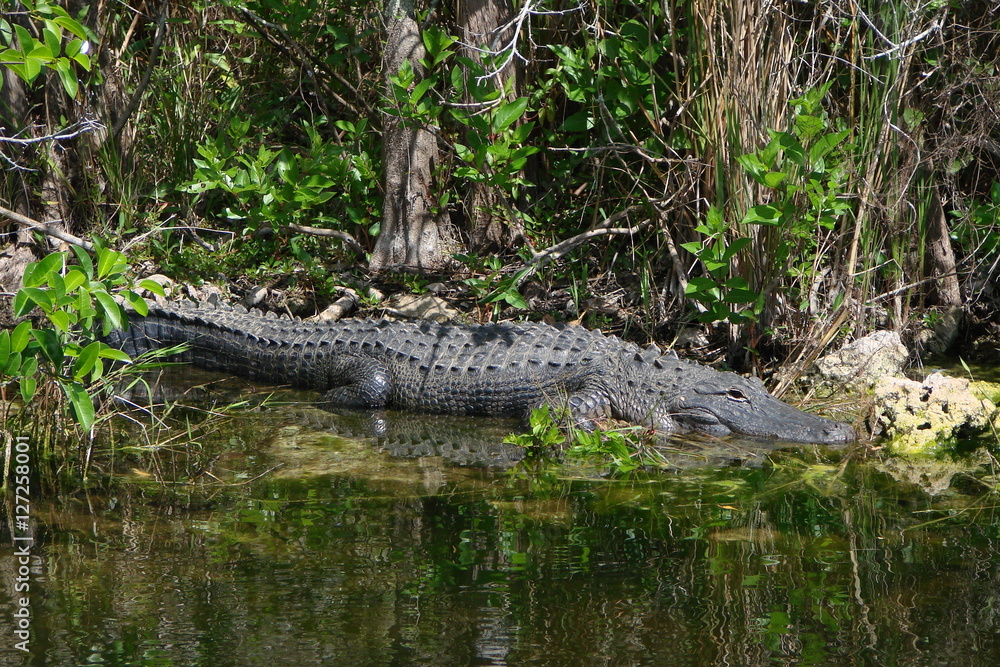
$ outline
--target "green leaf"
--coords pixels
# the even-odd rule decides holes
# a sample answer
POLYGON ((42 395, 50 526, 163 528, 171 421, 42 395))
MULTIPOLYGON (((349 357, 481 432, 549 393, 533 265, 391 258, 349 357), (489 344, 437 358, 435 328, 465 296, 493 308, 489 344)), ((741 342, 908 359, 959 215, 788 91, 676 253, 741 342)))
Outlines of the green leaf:
POLYGON ((61 38, 61 34, 57 34, 58 26, 52 22, 46 21, 46 25, 42 30, 42 36, 48 50, 54 55, 60 53, 61 38))
POLYGON ((826 129, 826 124, 821 118, 807 114, 800 114, 795 117, 794 124, 799 137, 810 138, 815 136, 826 129))
POLYGON ((730 242, 721 255, 720 259, 727 262, 734 256, 746 247, 751 243, 751 239, 746 237, 742 237, 734 239, 730 242))
MULTIPOLYGON (((136 293, 130 290, 124 290, 120 295, 123 299, 131 305, 138 315, 143 316, 147 315, 149 311, 148 303, 140 296, 136 293)), ((162 296, 163 293, 161 288, 160 295, 162 296)))
POLYGON ((283 148, 278 155, 276 166, 279 175, 286 183, 293 184, 297 183, 299 176, 298 163, 295 157, 288 148, 283 148))
POLYGON ((10 357, 11 350, 10 331, 4 330, 0 332, 0 373, 4 370, 10 357))
POLYGON ((562 129, 567 132, 586 132, 593 129, 596 124, 593 116, 590 111, 585 109, 577 112, 571 115, 563 122, 562 129))
POLYGON ((809 149, 809 157, 812 162, 817 162, 827 155, 849 135, 850 131, 846 130, 844 131, 827 134, 819 138, 809 149))
POLYGON ((36 305, 40 307, 47 312, 52 310, 53 304, 49 293, 37 287, 24 287, 15 295, 14 306, 15 316, 20 317, 26 315, 36 305))
POLYGON ((19 388, 22 399, 26 404, 30 402, 35 393, 37 382, 34 376, 23 376, 19 383, 19 388))
POLYGON ((417 104, 434 82, 434 80, 428 77, 422 80, 415 85, 409 95, 409 100, 411 104, 417 104))
POLYGON ((751 208, 744 217, 742 223, 748 224, 776 225, 780 223, 781 214, 781 210, 774 206, 770 205, 759 205, 751 208))
POLYGON ((16 326, 10 335, 11 350, 16 353, 22 352, 25 348, 29 340, 32 329, 30 321, 25 320, 16 326))
POLYGON ((147 290, 152 293, 161 297, 165 297, 165 292, 162 285, 159 283, 150 279, 144 279, 139 282, 139 288, 147 290))
POLYGON ((703 248, 702 242, 689 242, 681 243, 679 246, 696 256, 700 254, 703 248))
POLYGON ((115 329, 122 329, 124 324, 123 310, 107 292, 102 290, 96 290, 92 293, 98 303, 106 321, 115 329))
POLYGON ((765 174, 761 183, 767 187, 773 189, 777 188, 786 178, 788 174, 781 172, 776 172, 772 171, 765 174))
POLYGON ((77 95, 79 83, 69 59, 64 58, 60 58, 55 61, 54 66, 59 76, 65 90, 67 94, 71 99, 75 99, 77 95))
POLYGON ((95 276, 93 262, 89 253, 86 249, 74 245, 70 245, 71 249, 77 257, 82 269, 89 280, 93 280, 95 276))
MULTIPOLYGON (((21 354, 14 353, 9 355, 5 364, 0 365, 0 375, 5 375, 11 377, 16 377, 23 374, 22 370, 24 367, 26 362, 24 362, 21 354)), ((34 361, 30 356, 28 359, 34 361)))
POLYGON ((768 169, 758 155, 752 153, 736 157, 737 160, 754 180, 763 184, 764 175, 768 169))
POLYGON ((23 284, 27 287, 35 287, 47 283, 51 275, 60 273, 64 265, 65 258, 65 254, 60 252, 53 252, 38 262, 32 263, 27 266, 23 275, 23 284))
POLYGON ((99 351, 99 357, 121 362, 126 363, 132 362, 128 354, 121 350, 110 347, 103 343, 99 351))
POLYGON ((85 432, 89 432, 93 425, 95 414, 93 402, 87 390, 80 384, 74 382, 72 383, 61 383, 65 393, 71 405, 74 417, 85 432))
POLYGON ((34 339, 39 343, 43 357, 50 363, 53 369, 57 372, 61 370, 63 366, 64 356, 63 349, 59 339, 54 331, 50 329, 33 329, 31 333, 34 339))
POLYGON ((127 261, 123 254, 109 248, 97 248, 98 263, 97 270, 97 275, 98 279, 102 279, 112 274, 122 273, 127 267, 127 261))
POLYGON ((57 329, 65 333, 68 333, 73 322, 71 320, 70 314, 63 310, 54 310, 46 315, 57 329))
POLYGON ((87 282, 87 275, 78 267, 73 267, 68 270, 64 279, 64 287, 65 293, 72 293, 80 286, 87 282))
POLYGON ((97 362, 102 343, 95 341, 87 346, 81 351, 73 365, 72 371, 72 375, 75 380, 82 380, 94 367, 97 362))
POLYGON ((54 19, 54 23, 58 25, 65 30, 71 33, 81 40, 86 40, 87 36, 86 32, 82 25, 67 15, 63 16, 60 16, 54 19))
POLYGON ((492 119, 492 127, 493 131, 499 133, 506 129, 523 115, 528 105, 528 97, 521 97, 513 101, 502 105, 494 111, 492 119))

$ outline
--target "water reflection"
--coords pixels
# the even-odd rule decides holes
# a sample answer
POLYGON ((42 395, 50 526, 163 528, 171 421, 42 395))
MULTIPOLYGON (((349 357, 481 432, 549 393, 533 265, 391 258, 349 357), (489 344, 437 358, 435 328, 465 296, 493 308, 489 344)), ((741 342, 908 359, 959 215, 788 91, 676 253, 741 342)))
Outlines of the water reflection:
MULTIPOLYGON (((0 664, 283 665, 541 665, 994 664, 1000 653, 1000 522, 979 488, 954 486, 933 497, 915 485, 895 482, 875 466, 809 450, 771 453, 760 467, 711 466, 617 480, 528 459, 510 471, 491 466, 457 465, 443 457, 395 458, 367 438, 353 439, 264 411, 200 444, 201 459, 163 453, 158 470, 204 468, 191 484, 159 484, 150 470, 126 474, 103 491, 70 495, 36 507, 43 572, 33 588, 32 655, 24 656, 3 637, 0 664)), ((12 618, 14 560, 6 531, 0 537, 0 619, 12 618)))

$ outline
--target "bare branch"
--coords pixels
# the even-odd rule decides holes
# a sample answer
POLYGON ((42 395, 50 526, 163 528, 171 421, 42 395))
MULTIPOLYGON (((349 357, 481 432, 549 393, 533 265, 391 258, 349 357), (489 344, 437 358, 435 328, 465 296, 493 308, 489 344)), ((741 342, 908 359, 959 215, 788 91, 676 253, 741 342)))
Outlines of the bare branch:
MULTIPOLYGON (((60 141, 74 138, 83 134, 89 132, 104 128, 103 124, 93 119, 86 118, 72 124, 65 128, 54 133, 37 137, 28 138, 10 137, 0 135, 0 143, 8 143, 20 145, 28 145, 40 143, 48 141, 60 141)), ((0 133, 5 129, 0 127, 0 133)))
POLYGON ((92 243, 68 233, 49 227, 49 223, 42 223, 0 206, 0 214, 30 230, 37 230, 47 235, 67 243, 81 247, 88 250, 93 250, 94 247, 92 243))

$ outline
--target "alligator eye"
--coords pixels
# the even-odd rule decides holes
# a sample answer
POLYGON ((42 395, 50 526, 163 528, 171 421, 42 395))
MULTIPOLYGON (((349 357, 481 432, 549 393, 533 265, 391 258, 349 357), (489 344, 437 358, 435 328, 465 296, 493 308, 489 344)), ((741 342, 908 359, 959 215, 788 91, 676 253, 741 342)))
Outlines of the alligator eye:
POLYGON ((747 402, 748 400, 744 394, 744 393, 739 390, 734 388, 731 388, 726 391, 726 397, 731 400, 738 402, 747 402))

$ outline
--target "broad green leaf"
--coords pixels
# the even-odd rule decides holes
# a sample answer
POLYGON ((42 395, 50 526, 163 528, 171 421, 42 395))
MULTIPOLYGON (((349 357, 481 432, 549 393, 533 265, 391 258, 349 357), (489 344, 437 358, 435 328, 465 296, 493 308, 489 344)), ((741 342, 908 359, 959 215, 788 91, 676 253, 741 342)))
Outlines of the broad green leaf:
POLYGON ((774 206, 770 205, 759 205, 751 208, 744 217, 742 223, 747 224, 775 225, 780 224, 781 210, 774 206))
POLYGON ((22 352, 29 341, 32 328, 30 321, 26 320, 18 324, 10 334, 10 338, 11 350, 16 353, 22 352))
POLYGON ((127 262, 123 254, 109 248, 96 248, 96 252, 98 261, 97 268, 97 278, 102 279, 114 273, 122 273, 127 267, 127 262))
POLYGON ((49 47, 40 42, 36 42, 35 46, 31 51, 26 53, 25 60, 26 63, 32 60, 38 61, 40 66, 54 61, 55 55, 49 47))
POLYGON ((54 55, 60 53, 61 37, 61 31, 55 23, 50 21, 45 21, 45 26, 42 30, 43 41, 50 52, 54 55))
POLYGON ((100 350, 102 343, 95 341, 87 346, 81 351, 73 365, 72 372, 74 379, 80 380, 92 370, 98 359, 98 354, 100 350))
POLYGON ((144 279, 139 282, 139 287, 159 296, 165 297, 165 292, 163 286, 159 283, 150 279, 144 279))
POLYGON ((809 152, 810 160, 816 162, 827 155, 851 133, 847 130, 828 134, 821 137, 810 147, 809 152))
POLYGON ((37 382, 35 376, 23 376, 19 383, 19 388, 22 399, 26 404, 30 402, 35 393, 37 382))
POLYGON ((15 316, 20 317, 26 315, 36 305, 40 307, 47 312, 52 310, 53 304, 49 293, 37 287, 24 287, 15 295, 14 306, 15 316))
POLYGON ((122 309, 106 291, 100 290, 95 290, 93 294, 100 306, 106 321, 115 329, 122 329, 124 324, 122 314, 122 309))
POLYGON ((34 49, 36 42, 27 30, 22 26, 18 24, 14 24, 14 30, 17 36, 17 41, 22 53, 27 53, 34 49))
MULTIPOLYGON (((143 316, 147 315, 149 311, 148 303, 140 296, 136 293, 130 290, 125 290, 119 295, 123 298, 131 305, 138 315, 143 316)), ((160 295, 163 296, 162 287, 160 290, 160 295)))
POLYGON ((763 178, 762 184, 769 188, 777 188, 786 178, 788 174, 781 172, 776 172, 772 171, 765 174, 763 178))
POLYGON ((128 354, 121 350, 116 349, 103 344, 99 352, 99 357, 121 362, 128 363, 132 361, 128 354))
POLYGON ((493 131, 498 133, 506 129, 518 119, 522 116, 528 105, 528 97, 520 97, 513 101, 502 105, 494 111, 492 121, 493 131))
POLYGON ((567 132, 585 132, 594 128, 596 123, 592 114, 587 110, 581 110, 567 117, 563 124, 562 129, 567 132))
POLYGON ((82 67, 86 71, 91 71, 92 65, 90 57, 86 54, 81 52, 76 54, 72 56, 72 59, 82 67))
POLYGON ((10 357, 11 350, 10 331, 4 330, 0 332, 0 371, 6 368, 7 363, 10 357))
POLYGON ((76 420, 85 432, 89 432, 93 425, 95 414, 93 402, 87 391, 81 384, 75 383, 61 383, 72 408, 73 414, 76 420))
POLYGON ((409 95, 409 100, 411 104, 416 104, 424 95, 433 83, 433 78, 425 78, 415 85, 409 95))
POLYGON ((53 369, 58 370, 62 369, 63 365, 64 357, 62 346, 55 332, 50 329, 33 329, 31 333, 34 339, 39 343, 43 357, 50 363, 53 369))
POLYGON ((55 61, 54 66, 59 76, 65 91, 71 99, 75 99, 77 95, 79 83, 70 61, 65 58, 60 58, 55 61))
POLYGON ((49 279, 50 275, 60 273, 64 265, 65 259, 65 254, 60 252, 53 252, 41 260, 28 265, 24 271, 23 280, 24 285, 28 287, 35 287, 47 283, 49 279))
POLYGON ((87 282, 87 275, 78 267, 73 267, 68 270, 64 279, 64 288, 66 293, 72 293, 80 286, 87 282))
POLYGON ((741 251, 751 243, 751 239, 744 237, 740 237, 730 242, 721 255, 721 259, 727 261, 731 260, 735 255, 741 251))
POLYGON ((76 21, 71 18, 67 15, 54 18, 54 23, 55 23, 81 40, 87 40, 87 35, 85 29, 76 21))
POLYGON ((20 365, 19 373, 23 376, 28 377, 32 377, 36 374, 38 367, 38 361, 33 357, 26 357, 20 365))
POLYGON ((95 270, 92 258, 89 252, 85 249, 75 245, 69 246, 76 256, 81 268, 89 280, 95 280, 95 270))
POLYGON ((299 174, 297 161, 292 153, 286 147, 278 154, 276 166, 279 175, 286 183, 295 184, 298 180, 299 174))
POLYGON ((794 124, 799 136, 807 138, 815 136, 826 129, 826 124, 821 118, 807 114, 800 114, 795 117, 794 124))
MULTIPOLYGON (((0 375, 5 375, 11 377, 15 377, 23 374, 23 370, 25 363, 21 354, 13 353, 8 356, 6 362, 2 365, 0 365, 0 375)), ((34 361, 30 356, 29 360, 34 361)))
POLYGON ((47 314, 48 318, 56 328, 65 333, 68 333, 72 324, 70 314, 63 310, 55 310, 47 314))

